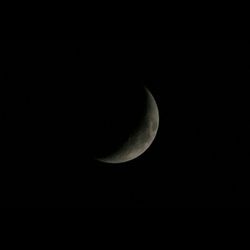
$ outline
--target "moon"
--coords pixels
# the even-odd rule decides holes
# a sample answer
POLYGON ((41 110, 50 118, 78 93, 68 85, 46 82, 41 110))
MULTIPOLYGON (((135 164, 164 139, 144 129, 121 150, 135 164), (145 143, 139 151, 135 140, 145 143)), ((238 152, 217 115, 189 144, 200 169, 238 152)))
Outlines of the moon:
POLYGON ((110 163, 115 164, 127 162, 133 160, 141 155, 150 147, 154 140, 156 136, 158 130, 159 124, 159 111, 155 100, 153 96, 149 90, 145 87, 146 95, 146 99, 145 106, 146 104, 145 114, 139 124, 129 136, 127 140, 114 152, 113 152, 107 156, 96 159, 105 163, 110 163))

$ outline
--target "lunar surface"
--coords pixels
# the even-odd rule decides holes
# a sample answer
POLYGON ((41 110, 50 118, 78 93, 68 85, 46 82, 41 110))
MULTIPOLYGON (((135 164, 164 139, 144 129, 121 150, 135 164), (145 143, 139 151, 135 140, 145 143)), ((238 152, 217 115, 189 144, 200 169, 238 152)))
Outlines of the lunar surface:
POLYGON ((111 154, 105 157, 97 159, 100 161, 108 163, 121 163, 133 160, 144 153, 150 146, 154 140, 159 126, 159 113, 157 105, 154 98, 148 89, 145 88, 147 98, 146 103, 146 111, 144 116, 141 121, 139 126, 131 133, 128 139, 121 147, 111 154))

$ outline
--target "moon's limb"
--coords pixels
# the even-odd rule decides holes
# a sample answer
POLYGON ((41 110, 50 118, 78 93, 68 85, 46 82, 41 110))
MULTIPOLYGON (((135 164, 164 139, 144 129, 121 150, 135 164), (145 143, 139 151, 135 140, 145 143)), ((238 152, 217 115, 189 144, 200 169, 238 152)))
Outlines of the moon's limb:
POLYGON ((154 140, 156 136, 158 130, 159 124, 159 113, 157 105, 155 100, 149 90, 145 88, 147 93, 146 109, 146 113, 140 125, 137 129, 119 149, 115 152, 110 155, 103 158, 99 158, 98 160, 108 163, 121 163, 133 160, 144 153, 150 146, 154 140))

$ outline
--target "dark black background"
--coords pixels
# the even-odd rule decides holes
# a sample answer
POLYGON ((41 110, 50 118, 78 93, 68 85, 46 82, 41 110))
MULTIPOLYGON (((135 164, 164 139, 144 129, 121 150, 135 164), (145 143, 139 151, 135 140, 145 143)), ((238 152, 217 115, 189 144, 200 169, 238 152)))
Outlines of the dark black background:
POLYGON ((1 85, 0 89, 1 105, 1 165, 0 169, 1 187, 1 206, 6 207, 244 207, 249 206, 249 117, 248 100, 249 96, 248 64, 249 53, 248 42, 243 40, 49 40, 1 40, 1 85), (160 113, 160 127, 155 141, 146 153, 133 161, 119 165, 104 164, 93 159, 93 152, 112 144, 113 137, 108 135, 114 131, 116 140, 122 139, 117 132, 130 126, 125 109, 137 110, 135 103, 140 104, 140 92, 143 86, 147 86, 155 97, 160 113), (109 117, 114 117, 124 126, 109 122, 109 117))

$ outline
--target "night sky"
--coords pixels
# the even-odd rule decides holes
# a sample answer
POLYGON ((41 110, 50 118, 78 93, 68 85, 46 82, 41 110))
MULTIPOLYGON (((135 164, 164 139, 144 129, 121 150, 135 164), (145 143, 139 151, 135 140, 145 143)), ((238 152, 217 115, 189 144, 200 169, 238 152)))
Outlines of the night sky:
POLYGON ((249 207, 249 110, 248 106, 249 94, 247 90, 249 71, 249 51, 248 42, 243 40, 43 40, 1 40, 0 61, 1 65, 0 104, 1 120, 0 207, 155 207, 249 207), (132 128, 131 121, 140 115, 137 109, 143 104, 140 94, 143 86, 147 87, 153 95, 158 105, 160 117, 159 129, 155 140, 150 148, 141 156, 135 160, 119 165, 105 164, 94 160, 95 153, 111 149, 115 142, 124 139, 123 132, 132 128))

